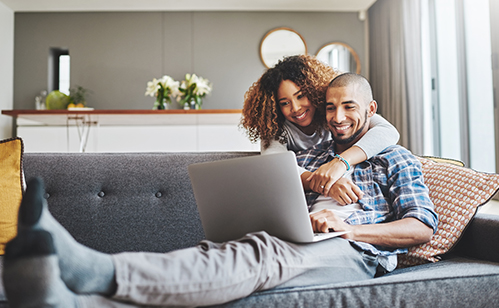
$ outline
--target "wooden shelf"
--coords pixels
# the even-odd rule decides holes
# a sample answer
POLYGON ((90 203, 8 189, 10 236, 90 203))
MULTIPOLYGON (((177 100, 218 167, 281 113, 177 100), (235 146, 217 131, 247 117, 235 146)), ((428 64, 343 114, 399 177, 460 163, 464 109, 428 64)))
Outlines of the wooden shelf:
POLYGON ((135 110, 134 109, 126 110, 100 110, 96 109, 92 110, 67 110, 3 110, 2 114, 9 116, 34 115, 56 115, 79 114, 104 115, 154 115, 177 114, 226 114, 241 113, 242 109, 217 109, 187 110, 180 109, 164 110, 143 110, 139 109, 135 110))
POLYGON ((21 125, 46 125, 51 126, 72 125, 72 122, 78 121, 102 126, 139 125, 169 125, 222 124, 229 124, 238 122, 242 111, 239 109, 217 109, 191 110, 175 109, 173 110, 3 110, 1 114, 13 117, 16 126, 21 125))

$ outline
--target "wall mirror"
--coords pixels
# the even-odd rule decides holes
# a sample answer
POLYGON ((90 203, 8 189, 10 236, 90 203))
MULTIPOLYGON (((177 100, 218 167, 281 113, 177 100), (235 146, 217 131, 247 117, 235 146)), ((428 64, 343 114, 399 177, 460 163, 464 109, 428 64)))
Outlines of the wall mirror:
POLYGON ((333 42, 328 44, 327 44, 320 48, 317 54, 317 58, 321 61, 329 65, 334 68, 339 70, 343 72, 350 72, 360 74, 361 70, 361 66, 359 58, 356 52, 348 45, 344 43, 338 42, 333 42))
POLYGON ((287 56, 307 53, 307 47, 304 40, 300 34, 292 29, 284 27, 281 27, 270 31, 265 35, 261 42, 260 49, 260 56, 263 63, 267 68, 273 67, 278 61, 287 56))

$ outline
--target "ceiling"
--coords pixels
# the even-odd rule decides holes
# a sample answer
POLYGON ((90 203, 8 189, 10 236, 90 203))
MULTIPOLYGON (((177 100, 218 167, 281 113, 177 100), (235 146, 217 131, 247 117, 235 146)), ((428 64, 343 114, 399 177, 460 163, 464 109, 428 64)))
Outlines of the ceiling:
POLYGON ((367 10, 376 0, 0 0, 4 4, 15 12, 69 12, 92 11, 326 11, 330 12, 332 11, 355 12, 367 10))

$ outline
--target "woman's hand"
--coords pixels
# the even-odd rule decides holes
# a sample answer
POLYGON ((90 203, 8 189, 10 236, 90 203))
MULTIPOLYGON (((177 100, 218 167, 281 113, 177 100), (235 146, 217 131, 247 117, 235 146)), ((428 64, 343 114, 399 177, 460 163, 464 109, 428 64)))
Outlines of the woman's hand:
POLYGON ((328 196, 332 186, 340 179, 347 170, 346 166, 343 162, 338 159, 333 159, 333 160, 321 166, 315 171, 306 179, 310 186, 308 187, 313 191, 328 196))
POLYGON ((364 194, 357 185, 354 184, 352 180, 345 178, 340 178, 332 187, 329 192, 328 196, 332 198, 337 201, 341 205, 346 205, 358 202, 362 198, 364 194))

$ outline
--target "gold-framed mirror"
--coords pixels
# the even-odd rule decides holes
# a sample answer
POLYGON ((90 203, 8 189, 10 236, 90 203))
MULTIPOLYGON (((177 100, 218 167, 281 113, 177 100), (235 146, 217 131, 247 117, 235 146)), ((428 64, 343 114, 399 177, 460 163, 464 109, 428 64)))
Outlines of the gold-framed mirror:
POLYGON ((260 46, 260 57, 264 65, 268 68, 273 67, 278 61, 287 56, 303 54, 307 54, 307 46, 302 36, 293 29, 285 27, 281 27, 272 30, 267 33, 262 40, 260 46))
POLYGON ((343 72, 350 72, 360 74, 361 70, 361 65, 359 57, 352 47, 347 44, 340 42, 333 42, 325 45, 321 47, 317 53, 316 57, 321 61, 329 65, 334 68, 339 70, 343 72))

